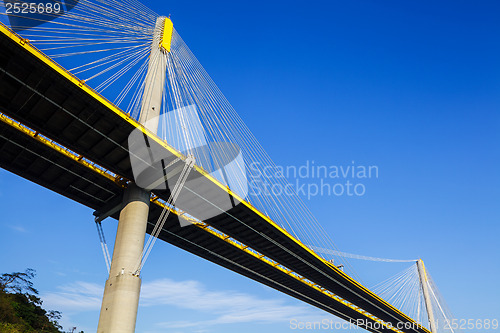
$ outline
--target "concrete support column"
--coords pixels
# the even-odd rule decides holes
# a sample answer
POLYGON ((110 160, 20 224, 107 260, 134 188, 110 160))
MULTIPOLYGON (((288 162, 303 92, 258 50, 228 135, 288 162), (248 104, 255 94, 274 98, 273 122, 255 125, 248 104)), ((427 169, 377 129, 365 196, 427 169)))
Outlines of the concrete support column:
MULTIPOLYGON (((125 191, 122 210, 120 214, 117 235, 115 242, 109 278, 106 282, 101 309, 97 333, 133 333, 135 329, 141 284, 139 273, 135 271, 138 267, 142 254, 148 218, 150 198, 150 192, 138 187, 132 182, 125 191)), ((163 91, 165 84, 166 61, 164 53, 170 51, 170 42, 172 35, 172 25, 170 19, 163 17, 159 17, 156 22, 151 48, 139 122, 152 132, 156 133, 158 129, 158 117, 161 110, 163 91)))
POLYGON ((131 183, 124 194, 124 208, 121 210, 109 278, 106 283, 101 309, 97 333, 109 333, 113 332, 130 333, 135 331, 136 318, 140 293, 141 280, 138 275, 134 275, 143 250, 150 202, 150 193, 131 183))
POLYGON ((139 122, 154 133, 158 131, 159 118, 162 102, 162 98, 166 77, 166 69, 167 63, 166 59, 163 55, 166 51, 161 49, 160 45, 163 38, 163 32, 166 18, 162 17, 159 17, 156 22, 156 27, 149 59, 148 68, 145 79, 145 83, 141 107, 141 112, 139 116, 139 122))
POLYGON ((417 262, 417 266, 419 274, 421 284, 423 292, 424 300, 426 307, 427 312, 429 321, 430 331, 433 333, 437 333, 437 329, 432 305, 431 298, 429 291, 427 275, 425 269, 423 261, 420 258, 417 262))

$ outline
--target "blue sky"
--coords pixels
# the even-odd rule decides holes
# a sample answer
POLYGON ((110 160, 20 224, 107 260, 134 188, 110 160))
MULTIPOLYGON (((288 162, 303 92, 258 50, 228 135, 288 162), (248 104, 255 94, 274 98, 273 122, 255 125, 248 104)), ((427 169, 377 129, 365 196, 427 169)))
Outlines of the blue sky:
MULTIPOLYGON (((317 195, 306 202, 339 248, 347 252, 387 258, 423 258, 452 311, 460 319, 500 319, 498 276, 500 272, 499 226, 500 176, 500 40, 499 2, 432 1, 310 1, 306 2, 254 1, 143 1, 159 14, 171 15, 176 29, 277 164, 299 166, 308 162, 326 166, 377 165, 378 177, 360 180, 367 190, 363 196, 317 195)), ((39 272, 35 282, 47 307, 63 311, 63 327, 75 326, 88 332, 95 331, 106 271, 91 210, 0 169, 0 272, 21 271, 30 266, 39 272)), ((143 289, 137 332, 290 332, 289 319, 308 320, 332 318, 323 312, 164 243, 157 243, 143 271, 143 289)), ((364 283, 370 287, 404 268, 408 265, 351 261, 364 283)), ((117 221, 105 220, 104 227, 109 244, 113 243, 117 221)))

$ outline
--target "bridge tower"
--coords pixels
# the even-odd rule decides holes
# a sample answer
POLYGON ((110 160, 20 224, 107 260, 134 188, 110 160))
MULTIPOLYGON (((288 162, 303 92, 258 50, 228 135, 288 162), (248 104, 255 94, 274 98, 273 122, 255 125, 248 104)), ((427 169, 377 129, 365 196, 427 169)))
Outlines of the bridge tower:
MULTIPOLYGON (((148 218, 150 198, 150 192, 143 189, 131 182, 125 191, 120 214, 109 277, 106 283, 102 303, 97 333, 111 333, 116 332, 125 333, 134 332, 135 328, 141 285, 140 272, 137 271, 142 255, 148 218)), ((158 127, 158 117, 160 113, 166 72, 166 61, 162 53, 169 52, 173 29, 171 19, 164 17, 159 17, 156 22, 147 71, 139 121, 147 129, 156 134, 158 127)))
POLYGON ((429 290, 427 274, 425 268, 424 264, 422 259, 419 259, 416 264, 417 264, 418 271, 423 293, 425 305, 426 305, 426 310, 428 315, 430 330, 433 333, 437 333, 437 329, 434 314, 430 295, 429 290))

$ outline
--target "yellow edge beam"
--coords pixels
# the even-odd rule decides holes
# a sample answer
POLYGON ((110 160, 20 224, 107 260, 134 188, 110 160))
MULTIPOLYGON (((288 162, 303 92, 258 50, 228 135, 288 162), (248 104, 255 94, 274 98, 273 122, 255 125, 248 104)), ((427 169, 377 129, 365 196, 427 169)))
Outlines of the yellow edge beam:
MULTIPOLYGON (((280 264, 280 263, 268 258, 261 254, 259 252, 244 245, 240 242, 235 240, 228 236, 226 236, 222 233, 217 232, 211 228, 208 224, 203 223, 202 225, 194 224, 198 227, 203 229, 239 249, 240 250, 245 252, 260 260, 273 268, 279 270, 300 282, 312 288, 352 309, 366 317, 383 325, 387 323, 347 301, 329 291, 315 283, 308 280, 304 277, 280 264)), ((404 332, 392 327, 391 330, 398 333, 402 333, 404 332)))
MULTIPOLYGON (((387 324, 387 327, 398 333, 404 333, 404 332, 394 327, 390 326, 385 322, 367 312, 317 284, 308 280, 304 277, 290 269, 271 259, 260 253, 254 249, 231 237, 204 222, 190 219, 193 225, 211 234, 236 248, 236 249, 244 252, 265 263, 274 269, 280 270, 282 272, 313 289, 345 305, 366 317, 383 325, 387 324)), ((169 209, 169 210, 178 215, 180 214, 172 209, 164 203, 157 200, 152 202, 160 207, 169 209)))
MULTIPOLYGON (((120 109, 112 103, 76 77, 28 42, 30 41, 18 35, 0 22, 0 31, 33 55, 67 79, 86 93, 100 102, 117 115, 147 135, 174 155, 184 160, 186 157, 164 141, 159 138, 156 134, 148 130, 134 119, 130 117, 120 109)), ((241 198, 209 174, 199 166, 195 165, 194 168, 208 179, 249 208, 278 230, 288 237, 312 255, 329 267, 360 288, 383 304, 409 321, 415 323, 415 321, 365 287, 345 273, 322 258, 282 228, 275 223, 268 217, 260 212, 248 202, 241 198)))
POLYGON ((86 167, 123 187, 125 183, 124 179, 121 177, 116 175, 110 171, 87 159, 82 156, 75 153, 67 148, 44 136, 34 130, 11 118, 0 112, 0 121, 14 128, 35 140, 71 159, 81 165, 86 167))

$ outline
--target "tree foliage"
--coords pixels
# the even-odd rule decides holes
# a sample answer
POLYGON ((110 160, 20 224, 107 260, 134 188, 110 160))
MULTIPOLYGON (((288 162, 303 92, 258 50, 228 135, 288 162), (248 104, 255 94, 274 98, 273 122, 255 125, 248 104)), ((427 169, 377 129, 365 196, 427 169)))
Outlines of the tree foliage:
POLYGON ((57 323, 62 314, 58 311, 46 311, 41 307, 42 301, 38 296, 38 291, 31 280, 37 275, 33 269, 28 269, 24 272, 5 273, 0 276, 0 333, 34 332, 49 333, 60 333, 62 327, 57 323))
POLYGON ((10 293, 16 293, 30 295, 37 295, 39 291, 35 289, 32 280, 36 275, 35 270, 28 268, 25 272, 5 273, 1 275, 0 280, 0 290, 10 293))

